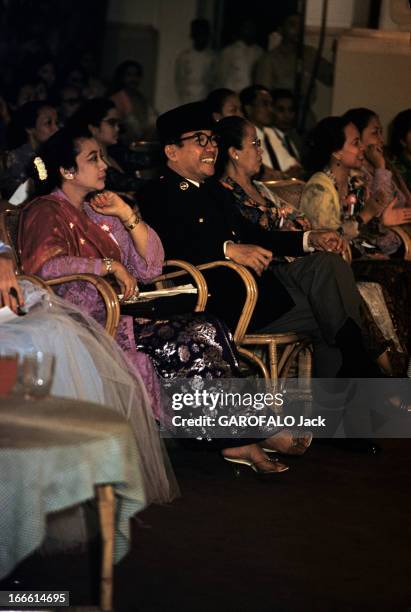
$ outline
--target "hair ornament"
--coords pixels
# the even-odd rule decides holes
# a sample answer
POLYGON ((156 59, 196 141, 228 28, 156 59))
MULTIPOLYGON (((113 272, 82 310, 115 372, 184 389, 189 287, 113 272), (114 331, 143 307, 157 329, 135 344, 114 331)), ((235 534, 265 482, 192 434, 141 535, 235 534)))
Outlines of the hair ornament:
POLYGON ((36 168, 40 181, 43 181, 47 179, 48 175, 46 167, 42 158, 38 156, 34 158, 33 162, 36 168))

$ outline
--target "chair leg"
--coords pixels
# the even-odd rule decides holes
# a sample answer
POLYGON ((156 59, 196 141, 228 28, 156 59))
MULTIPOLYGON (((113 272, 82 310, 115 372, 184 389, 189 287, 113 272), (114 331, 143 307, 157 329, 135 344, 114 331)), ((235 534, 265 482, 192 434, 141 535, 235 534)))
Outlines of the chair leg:
POLYGON ((100 587, 100 609, 105 612, 111 611, 113 603, 113 563, 114 539, 115 499, 113 489, 111 485, 100 485, 96 487, 96 493, 101 532, 102 542, 102 557, 100 587))
POLYGON ((251 351, 242 347, 238 347, 238 349, 239 353, 247 358, 258 366, 262 372, 263 375, 266 380, 270 380, 270 375, 269 371, 263 361, 256 355, 251 351))
MULTIPOLYGON (((302 351, 307 349, 308 342, 297 343, 286 348, 292 349, 288 351, 286 359, 281 363, 280 368, 280 377, 287 379, 291 365, 298 357, 302 351)), ((311 354, 309 357, 309 371, 311 375, 311 354)), ((299 373, 297 377, 300 377, 299 373)))
POLYGON ((278 360, 277 345, 275 341, 271 340, 268 345, 268 351, 269 363, 271 379, 276 381, 278 378, 278 360))

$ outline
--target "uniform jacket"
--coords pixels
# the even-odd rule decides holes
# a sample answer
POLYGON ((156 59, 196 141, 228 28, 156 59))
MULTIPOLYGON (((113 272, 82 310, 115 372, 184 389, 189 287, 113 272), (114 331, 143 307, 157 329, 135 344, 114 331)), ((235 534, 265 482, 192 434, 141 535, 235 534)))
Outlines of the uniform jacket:
MULTIPOLYGON (((197 265, 203 263, 224 259, 223 245, 228 239, 238 243, 260 245, 270 250, 277 256, 287 255, 296 256, 303 255, 303 232, 268 232, 252 224, 238 213, 231 194, 212 178, 198 187, 171 170, 167 168, 159 179, 147 184, 140 193, 139 203, 144 220, 156 230, 163 243, 166 259, 176 258, 185 260, 197 265)), ((241 310, 245 295, 242 282, 232 270, 223 269, 205 273, 210 293, 207 309, 222 318, 233 328, 241 310)), ((250 325, 250 329, 259 329, 277 318, 293 306, 293 302, 286 289, 277 279, 270 269, 260 277, 256 276, 259 292, 259 299, 250 325)))

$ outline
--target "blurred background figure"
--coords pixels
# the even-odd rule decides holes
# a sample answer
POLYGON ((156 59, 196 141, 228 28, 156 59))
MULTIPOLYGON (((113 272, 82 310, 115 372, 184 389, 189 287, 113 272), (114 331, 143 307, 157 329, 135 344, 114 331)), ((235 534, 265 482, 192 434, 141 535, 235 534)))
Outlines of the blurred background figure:
MULTIPOLYGON (((298 48, 301 32, 301 24, 300 17, 295 14, 289 16, 284 20, 279 29, 281 40, 279 45, 263 54, 257 61, 254 78, 254 82, 263 85, 270 90, 281 88, 294 91, 297 68, 297 58, 298 48)), ((316 48, 304 44, 303 55, 303 75, 302 94, 305 95, 313 68, 316 54, 316 48)), ((333 81, 333 65, 321 57, 316 78, 326 86, 331 86, 333 81)), ((315 100, 315 90, 314 88, 308 106, 311 107, 315 100)), ((311 112, 307 125, 315 123, 315 119, 311 112)))
POLYGON ((210 113, 214 122, 219 122, 223 117, 236 115, 237 116, 244 117, 239 96, 236 92, 226 88, 221 88, 211 91, 206 100, 210 113))
POLYGON ((11 150, 7 152, 3 171, 0 177, 0 191, 3 198, 10 199, 19 186, 28 179, 31 163, 39 146, 58 130, 57 111, 46 101, 31 101, 22 106, 13 116, 10 124, 9 143, 11 150))
POLYGON ((243 90, 240 94, 240 98, 245 116, 256 128, 257 137, 261 142, 261 146, 263 153, 262 158, 264 169, 263 179, 280 178, 285 173, 289 176, 299 176, 302 172, 302 168, 297 158, 289 153, 283 142, 283 136, 280 137, 272 127, 273 123, 273 99, 270 91, 263 86, 259 85, 253 85, 243 90))
POLYGON ((256 43, 256 26, 254 22, 249 19, 245 19, 238 25, 237 35, 233 43, 223 48, 218 57, 217 77, 217 81, 221 87, 227 88, 239 92, 246 87, 252 84, 253 80, 253 74, 256 63, 259 58, 263 53, 263 48, 256 43))
POLYGON ((153 108, 140 90, 140 86, 143 75, 142 67, 140 63, 132 60, 126 60, 119 65, 116 70, 113 81, 113 94, 111 97, 118 111, 119 116, 123 123, 123 131, 121 135, 121 139, 125 144, 129 144, 135 140, 146 139, 152 139, 155 132, 155 123, 157 114, 153 108))
POLYGON ((286 148, 290 155, 300 161, 301 140, 296 129, 297 109, 293 93, 289 90, 285 89, 277 89, 271 92, 273 101, 272 112, 272 126, 277 135, 281 140, 284 147, 286 148))
POLYGON ((81 92, 79 88, 73 85, 66 85, 62 87, 59 93, 59 121, 63 124, 78 110, 81 105, 83 99, 81 92))
POLYGON ((180 104, 183 104, 204 99, 212 88, 215 81, 216 63, 216 54, 210 47, 211 34, 209 22, 205 19, 196 19, 191 22, 191 31, 192 47, 183 51, 177 56, 175 64, 175 84, 180 104))
POLYGON ((101 150, 102 157, 107 165, 105 181, 106 189, 117 192, 130 203, 134 205, 134 199, 143 182, 136 173, 137 166, 128 171, 126 159, 130 165, 132 155, 134 163, 138 162, 137 155, 122 145, 118 145, 120 122, 119 113, 113 101, 108 98, 95 98, 85 102, 81 107, 72 117, 68 125, 83 133, 90 132, 97 142, 101 150), (125 168, 121 163, 126 163, 125 168))

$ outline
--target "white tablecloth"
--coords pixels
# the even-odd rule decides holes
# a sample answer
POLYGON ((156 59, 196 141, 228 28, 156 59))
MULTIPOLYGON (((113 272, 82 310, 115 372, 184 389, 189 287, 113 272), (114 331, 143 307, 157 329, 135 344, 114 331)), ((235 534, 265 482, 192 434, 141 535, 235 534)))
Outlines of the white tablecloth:
POLYGON ((64 509, 94 497, 94 486, 98 484, 112 484, 116 495, 116 520, 115 561, 119 560, 128 550, 129 534, 129 518, 146 506, 137 448, 130 426, 123 418, 111 410, 96 404, 53 397, 42 400, 26 400, 16 397, 4 398, 0 399, 0 578, 7 576, 18 563, 40 546, 44 538, 47 514, 64 509))

